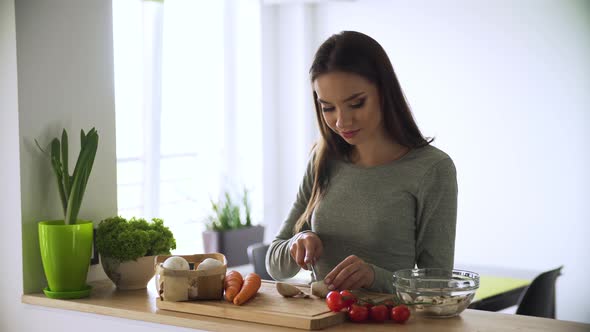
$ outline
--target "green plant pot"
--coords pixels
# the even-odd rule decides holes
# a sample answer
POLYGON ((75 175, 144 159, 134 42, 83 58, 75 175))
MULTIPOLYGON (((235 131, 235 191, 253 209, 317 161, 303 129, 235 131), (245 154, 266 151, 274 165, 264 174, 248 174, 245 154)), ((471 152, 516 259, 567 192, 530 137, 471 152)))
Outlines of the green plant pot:
POLYGON ((45 274, 48 284, 48 290, 55 294, 63 293, 64 296, 71 296, 73 293, 81 295, 79 297, 87 296, 89 292, 79 292, 88 289, 86 282, 92 252, 93 236, 93 223, 89 221, 78 220, 77 224, 69 225, 65 225, 63 220, 47 221, 39 222, 38 227, 41 256, 45 274))

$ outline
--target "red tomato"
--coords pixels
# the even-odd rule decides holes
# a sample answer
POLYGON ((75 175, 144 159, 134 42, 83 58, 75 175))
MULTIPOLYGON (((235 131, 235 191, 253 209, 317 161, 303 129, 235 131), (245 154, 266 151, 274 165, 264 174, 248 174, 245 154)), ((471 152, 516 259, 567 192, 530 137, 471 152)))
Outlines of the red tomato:
POLYGON ((357 302, 357 299, 355 295, 350 292, 346 290, 344 290, 340 292, 340 294, 342 297, 344 302, 344 306, 346 307, 350 307, 353 304, 357 302))
POLYGON ((369 313, 371 320, 378 322, 383 322, 388 319, 389 319, 389 311, 386 305, 377 305, 370 308, 369 313))
POLYGON ((397 323, 404 323, 409 319, 410 315, 410 311, 408 307, 404 305, 400 305, 393 307, 391 310, 391 319, 397 323))
POLYGON ((334 312, 338 312, 345 308, 346 308, 345 304, 340 293, 336 291, 331 291, 327 294, 326 298, 326 302, 329 309, 334 312))
POLYGON ((349 319, 354 322, 362 322, 367 320, 369 315, 369 311, 366 307, 355 304, 352 304, 349 309, 348 312, 349 319))
POLYGON ((390 310, 395 306, 395 302, 392 300, 385 300, 383 304, 387 306, 388 310, 390 310))

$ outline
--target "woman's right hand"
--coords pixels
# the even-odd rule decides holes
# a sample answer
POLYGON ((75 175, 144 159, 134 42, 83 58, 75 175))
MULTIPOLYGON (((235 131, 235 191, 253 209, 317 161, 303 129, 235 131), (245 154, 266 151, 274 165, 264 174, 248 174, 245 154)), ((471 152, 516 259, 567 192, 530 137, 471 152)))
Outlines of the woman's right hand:
POLYGON ((290 248, 290 253, 291 255, 298 265, 304 269, 308 270, 308 265, 316 262, 321 255, 323 251, 323 245, 318 235, 312 232, 304 232, 302 233, 298 233, 290 248))

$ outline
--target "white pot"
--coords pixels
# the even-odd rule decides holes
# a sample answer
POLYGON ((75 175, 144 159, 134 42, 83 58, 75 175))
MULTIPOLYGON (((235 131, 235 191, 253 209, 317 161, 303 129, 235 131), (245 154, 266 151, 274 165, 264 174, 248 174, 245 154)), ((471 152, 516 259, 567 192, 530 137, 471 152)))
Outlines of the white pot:
POLYGON ((119 260, 108 257, 101 256, 101 263, 106 274, 117 287, 118 289, 125 290, 145 289, 149 280, 153 277, 155 272, 154 265, 154 256, 147 256, 141 257, 134 261, 133 260, 121 262, 119 260))

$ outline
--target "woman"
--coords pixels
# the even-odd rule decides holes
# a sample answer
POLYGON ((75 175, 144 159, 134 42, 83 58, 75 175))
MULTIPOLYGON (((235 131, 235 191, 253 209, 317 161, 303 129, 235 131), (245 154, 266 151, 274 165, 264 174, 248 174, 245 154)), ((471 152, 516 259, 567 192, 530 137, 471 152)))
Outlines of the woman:
POLYGON ((321 137, 315 146, 296 200, 287 219, 269 248, 266 259, 267 271, 276 280, 291 278, 300 270, 314 266, 319 280, 323 279, 330 289, 353 289, 362 288, 382 292, 393 292, 392 275, 395 270, 416 267, 453 268, 456 217, 457 185, 455 168, 452 160, 446 153, 430 145, 431 141, 423 137, 413 118, 389 59, 381 46, 373 39, 359 32, 345 31, 328 38, 318 49, 310 70, 316 114, 321 137))

